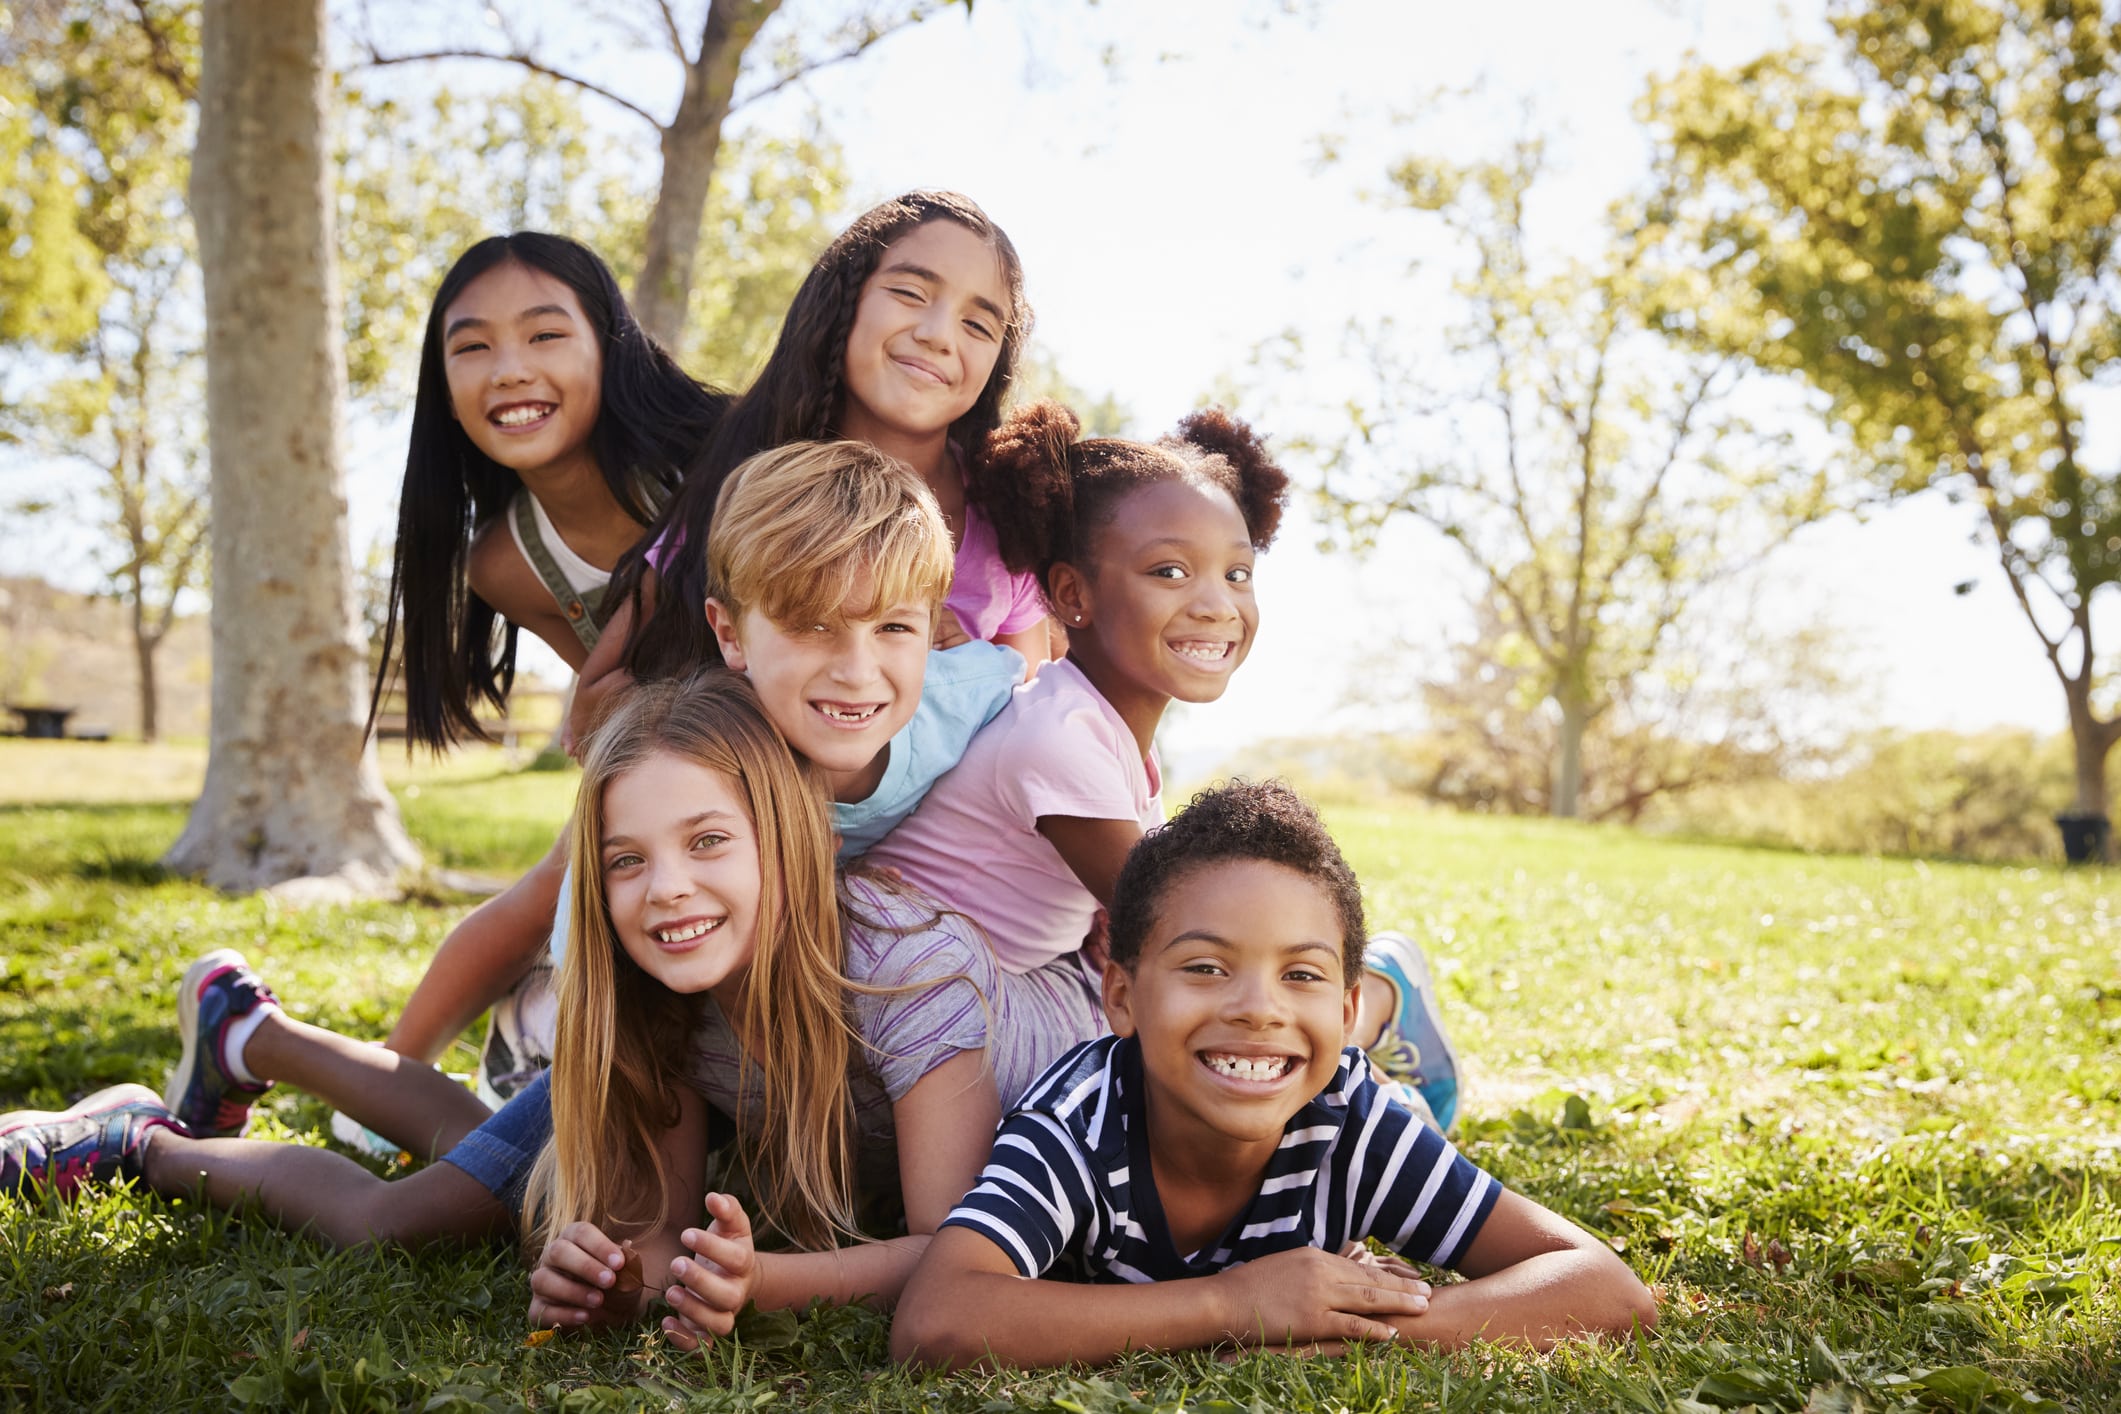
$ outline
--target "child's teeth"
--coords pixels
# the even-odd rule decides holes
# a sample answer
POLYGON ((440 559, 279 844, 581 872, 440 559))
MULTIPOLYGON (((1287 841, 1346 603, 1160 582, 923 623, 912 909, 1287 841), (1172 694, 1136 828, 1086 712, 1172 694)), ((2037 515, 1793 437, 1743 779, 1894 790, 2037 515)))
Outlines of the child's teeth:
POLYGON ((1212 1068, 1229 1077, 1254 1081, 1273 1080, 1286 1073, 1292 1059, 1287 1057, 1210 1056, 1208 1060, 1212 1068))
POLYGON ((715 926, 714 920, 700 922, 680 929, 659 930, 658 936, 663 942, 670 943, 687 941, 703 936, 715 926))
POLYGON ((497 415, 497 420, 504 425, 513 426, 522 425, 544 416, 548 409, 542 406, 522 407, 508 409, 497 415))
POLYGON ((819 711, 836 720, 851 721, 861 721, 869 719, 880 709, 875 706, 858 709, 846 709, 820 704, 819 711))

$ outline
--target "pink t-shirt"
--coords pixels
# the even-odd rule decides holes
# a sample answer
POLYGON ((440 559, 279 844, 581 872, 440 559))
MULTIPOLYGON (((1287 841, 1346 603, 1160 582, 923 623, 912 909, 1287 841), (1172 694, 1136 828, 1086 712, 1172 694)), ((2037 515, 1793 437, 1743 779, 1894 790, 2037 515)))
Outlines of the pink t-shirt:
POLYGON ((1080 948, 1099 904, 1035 825, 1041 816, 1132 820, 1149 830, 1162 823, 1160 772, 1153 753, 1144 759, 1128 726, 1072 662, 1049 662, 972 741, 960 763, 936 782, 915 812, 868 852, 868 862, 897 869, 906 883, 983 925, 1004 971, 1023 974, 1080 948))
POLYGON ((1001 560, 995 528, 981 510, 968 502, 963 512, 963 532, 955 554, 952 587, 944 603, 971 638, 990 640, 1032 627, 1047 616, 1047 607, 1035 574, 1012 574, 1001 560))

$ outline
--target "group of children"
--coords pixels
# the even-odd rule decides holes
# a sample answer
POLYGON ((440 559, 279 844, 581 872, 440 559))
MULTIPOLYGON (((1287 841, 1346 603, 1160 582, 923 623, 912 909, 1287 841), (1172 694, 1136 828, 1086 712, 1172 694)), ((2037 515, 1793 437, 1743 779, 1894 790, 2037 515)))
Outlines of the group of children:
POLYGON ((1631 1271, 1592 1236, 1485 1175, 1448 1144, 1458 1081, 1419 948, 1365 927, 1359 886, 1314 812, 1283 786, 1237 783, 1203 793, 1165 824, 1154 737, 1168 704, 1219 698, 1257 632, 1254 562, 1276 535, 1287 479, 1244 423, 1207 411, 1155 443, 1091 438, 1056 404, 1003 408, 1030 319, 1009 239, 965 197, 915 192, 862 215, 816 262, 756 383, 736 398, 696 385, 640 330, 602 261, 572 241, 529 233, 481 241, 446 277, 426 329, 385 644, 414 742, 437 749, 479 734, 478 708, 506 703, 521 628, 549 642, 581 675, 569 727, 583 763, 576 808, 549 858, 453 931, 382 1047, 295 1021, 237 953, 200 958, 178 987, 182 1058, 165 1094, 119 1085, 59 1113, 0 1116, 0 1192, 119 1178, 249 1211, 336 1244, 522 1238, 538 1327, 632 1321, 659 1303, 663 1330, 685 1347, 728 1333, 742 1309, 867 1299, 895 1305, 893 1353, 925 1364, 1093 1362, 1131 1348, 1556 1338, 1650 1326, 1656 1308, 1631 1271), (276 1083, 308 1090, 393 1148, 436 1161, 390 1181, 335 1150, 242 1139, 251 1103, 276 1083), (488 1007, 498 1008, 479 1095, 429 1064, 488 1007), (1469 1280, 1431 1286, 1410 1262, 1453 1268, 1469 1280))

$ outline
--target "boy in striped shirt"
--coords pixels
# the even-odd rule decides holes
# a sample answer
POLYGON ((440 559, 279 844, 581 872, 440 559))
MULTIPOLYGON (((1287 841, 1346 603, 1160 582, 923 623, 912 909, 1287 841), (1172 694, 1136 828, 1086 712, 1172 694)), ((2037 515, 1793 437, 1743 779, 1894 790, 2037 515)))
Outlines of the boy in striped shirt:
POLYGON ((1479 1337, 1545 1346, 1566 1336, 1654 1325, 1655 1303, 1633 1272, 1591 1235, 1484 1174, 1372 1077, 1361 1050, 1343 1045, 1355 1016, 1365 935, 1359 885, 1314 811, 1284 785, 1236 783, 1204 794, 1131 851, 1115 889, 1103 1002, 1115 1034, 1074 1048, 1037 1081, 1002 1127, 982 1180, 945 1222, 904 1293, 892 1331, 893 1355, 934 1365, 1094 1363, 1131 1349, 1408 1339, 1448 1347, 1479 1337), (1431 1289, 1407 1262, 1449 1266, 1471 1279, 1431 1289), (1362 1243, 1376 1237, 1398 1256, 1378 1259, 1362 1243))

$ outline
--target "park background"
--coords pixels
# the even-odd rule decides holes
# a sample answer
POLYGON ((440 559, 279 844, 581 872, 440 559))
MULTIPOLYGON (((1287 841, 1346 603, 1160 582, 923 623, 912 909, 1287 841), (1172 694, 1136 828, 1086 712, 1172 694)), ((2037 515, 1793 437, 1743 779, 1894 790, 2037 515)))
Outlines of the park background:
MULTIPOLYGON (((1014 236, 1038 313, 1031 387, 1069 396, 1099 428, 1152 436, 1204 399, 1229 403, 1283 443, 1307 495, 1263 571, 1260 644, 1224 702, 1176 715, 1164 743, 1180 780, 1232 768, 1289 773, 1327 802, 1384 917, 1429 938, 1475 1079, 1465 1137, 1476 1158, 1607 1236, 1665 1291, 1667 1327, 1642 1351, 1370 1357, 1313 1368, 1147 1360, 1083 1378, 878 1384, 878 1325, 858 1312, 754 1329, 754 1348, 688 1364, 643 1340, 522 1348, 520 1281, 506 1259, 337 1256, 175 1205, 114 1198, 61 1217, 9 1207, 3 1389, 32 1403, 118 1403, 166 1388, 195 1403, 749 1405, 761 1393, 951 1407, 1156 1407, 1217 1399, 1258 1407, 2105 1407, 2114 1386, 2121 986, 2107 873, 2056 871, 2058 810, 2104 810, 2104 777, 2075 762, 2063 681, 2074 673, 2092 739, 2110 741, 2115 502, 2118 72, 2111 5, 1613 3, 1605 6, 1275 3, 859 5, 790 0, 744 54, 690 284, 663 326, 695 371, 741 385, 811 256, 855 211, 916 184, 967 190, 1014 236), (2012 241, 1978 169, 1986 111, 2039 217, 2012 241), (1578 554, 1556 513, 1587 485, 1602 517, 1578 554), (1896 112, 1935 149, 1890 151, 1896 112), (110 1262, 154 1289, 105 1290, 110 1262), (2063 352, 2043 388, 2040 334, 2063 352)), ((565 814, 568 773, 520 770, 538 744, 386 770, 423 864, 394 902, 304 906, 301 889, 223 895, 161 866, 206 770, 205 624, 208 578, 204 299, 185 181, 197 130, 199 6, 25 1, 0 8, 0 293, 0 681, 8 701, 96 702, 85 720, 138 735, 129 622, 168 630, 157 745, 0 743, 0 1101, 51 1104, 110 1079, 158 1079, 175 1046, 162 996, 189 956, 225 941, 262 955, 309 1018, 379 1035, 473 881, 526 865, 565 814)), ((510 225, 569 230, 637 277, 673 114, 706 7, 332 3, 323 41, 333 96, 328 158, 344 314, 347 615, 374 629, 425 295, 464 243, 510 225)), ((316 1107, 284 1097, 269 1131, 323 1143, 316 1107)))

